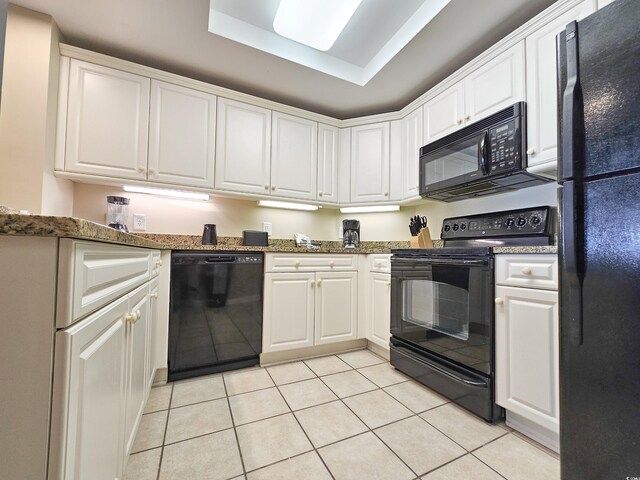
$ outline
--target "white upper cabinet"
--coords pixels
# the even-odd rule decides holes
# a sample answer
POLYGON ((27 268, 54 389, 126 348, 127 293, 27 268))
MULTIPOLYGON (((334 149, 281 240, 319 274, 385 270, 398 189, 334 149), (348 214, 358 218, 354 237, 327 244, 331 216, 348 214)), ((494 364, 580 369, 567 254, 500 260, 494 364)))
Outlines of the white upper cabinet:
POLYGON ((325 124, 318 124, 318 168, 317 191, 317 197, 318 201, 338 203, 338 178, 339 140, 339 129, 325 124))
POLYGON ((216 140, 215 188, 223 190, 230 190, 264 195, 269 194, 271 189, 270 176, 271 116, 271 110, 219 97, 217 111, 216 140))
POLYGON ((403 198, 419 197, 419 150, 423 145, 422 141, 423 129, 423 112, 422 108, 418 108, 402 119, 401 126, 402 143, 401 146, 403 181, 403 198))
POLYGON ((385 201, 389 200, 389 122, 384 122, 353 127, 351 131, 351 203, 385 201))
POLYGON ((525 96, 524 61, 524 42, 519 42, 469 74, 464 79, 450 87, 426 103, 423 107, 424 117, 423 144, 428 144, 467 125, 490 115, 514 103, 524 100, 525 96))
POLYGON ((68 103, 64 167, 66 171, 112 177, 146 180, 150 80, 137 75, 72 59, 70 63, 68 103))
POLYGON ((465 80, 465 113, 464 120, 466 124, 475 122, 517 102, 525 100, 524 43, 521 41, 488 62, 467 76, 465 80))
POLYGON ((424 124, 423 141, 427 144, 452 132, 461 127, 464 121, 464 86, 463 82, 459 82, 438 95, 423 106, 424 124))
POLYGON ((148 180, 157 182, 208 188, 213 188, 215 142, 216 97, 210 94, 152 79, 151 86, 148 173, 148 180))
POLYGON ((275 196, 312 200, 316 200, 317 183, 317 140, 318 124, 312 121, 278 112, 272 113, 271 174, 271 194, 275 196))
POLYGON ((586 0, 548 23, 526 38, 527 66, 527 107, 528 165, 533 166, 557 162, 557 114, 558 105, 557 96, 556 35, 565 29, 566 25, 572 21, 581 19, 594 12, 593 0, 586 0))

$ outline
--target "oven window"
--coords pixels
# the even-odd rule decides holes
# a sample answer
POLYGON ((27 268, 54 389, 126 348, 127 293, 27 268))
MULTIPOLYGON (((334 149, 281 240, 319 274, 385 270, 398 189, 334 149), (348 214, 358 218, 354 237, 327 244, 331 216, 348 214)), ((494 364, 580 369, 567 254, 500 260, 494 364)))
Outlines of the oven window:
POLYGON ((435 184, 478 171, 479 166, 478 155, 478 146, 481 139, 484 135, 484 131, 481 136, 474 136, 464 141, 457 144, 451 148, 446 148, 439 151, 426 157, 425 160, 424 176, 423 181, 426 186, 435 184))
POLYGON ((402 286, 403 290, 402 294, 403 302, 402 313, 403 321, 465 341, 469 339, 469 290, 451 284, 428 280, 405 280, 402 286))

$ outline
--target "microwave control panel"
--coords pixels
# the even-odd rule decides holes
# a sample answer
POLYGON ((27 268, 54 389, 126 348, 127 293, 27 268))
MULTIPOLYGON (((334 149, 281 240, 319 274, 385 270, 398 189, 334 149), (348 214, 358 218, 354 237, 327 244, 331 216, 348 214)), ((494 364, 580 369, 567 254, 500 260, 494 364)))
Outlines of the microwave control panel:
POLYGON ((513 119, 499 126, 491 128, 488 132, 490 148, 489 152, 489 173, 492 174, 514 169, 521 164, 521 138, 517 120, 513 119))
POLYGON ((551 208, 547 206, 517 210, 498 212, 462 217, 444 219, 441 234, 442 240, 455 239, 531 235, 548 235, 552 233, 552 227, 551 208))

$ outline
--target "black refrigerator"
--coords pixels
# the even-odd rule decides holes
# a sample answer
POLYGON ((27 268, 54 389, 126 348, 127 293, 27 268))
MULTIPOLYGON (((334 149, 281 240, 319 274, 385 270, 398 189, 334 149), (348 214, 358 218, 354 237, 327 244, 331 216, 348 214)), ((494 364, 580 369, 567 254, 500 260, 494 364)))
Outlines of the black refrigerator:
POLYGON ((640 477, 640 0, 618 0, 581 21, 572 23, 557 37, 558 69, 559 159, 558 170, 560 217, 560 460, 563 480, 623 479, 640 477))

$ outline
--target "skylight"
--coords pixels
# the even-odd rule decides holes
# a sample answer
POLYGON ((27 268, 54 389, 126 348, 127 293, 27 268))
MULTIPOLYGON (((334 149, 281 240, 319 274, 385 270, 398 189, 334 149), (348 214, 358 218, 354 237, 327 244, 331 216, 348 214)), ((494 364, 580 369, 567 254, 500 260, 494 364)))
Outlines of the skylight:
POLYGON ((331 48, 357 9, 362 0, 281 0, 273 22, 273 28, 277 34, 321 51, 326 51, 331 48))

